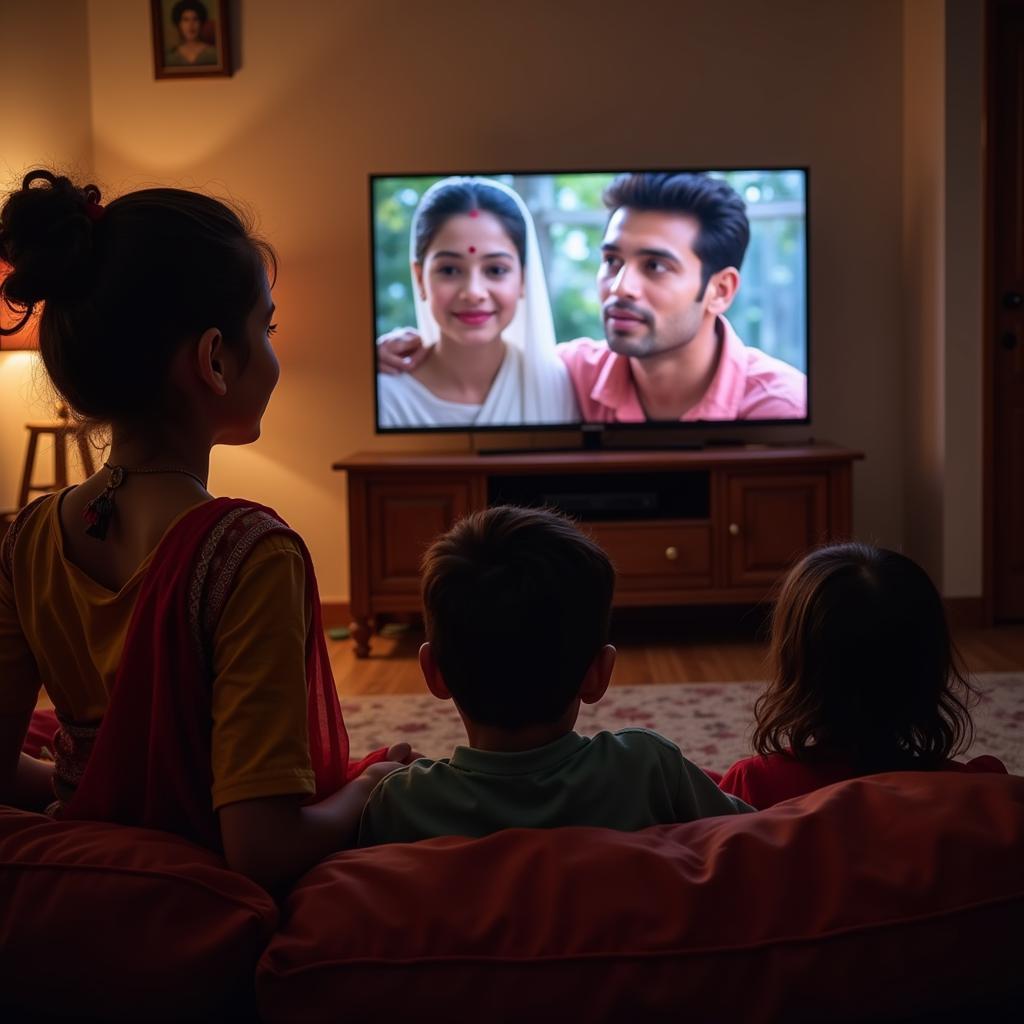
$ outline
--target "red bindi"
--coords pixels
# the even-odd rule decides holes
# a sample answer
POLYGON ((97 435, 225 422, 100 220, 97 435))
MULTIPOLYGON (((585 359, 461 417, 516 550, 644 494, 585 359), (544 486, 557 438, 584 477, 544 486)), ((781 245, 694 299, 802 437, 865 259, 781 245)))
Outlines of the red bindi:
POLYGON ((479 209, 473 209, 469 211, 469 215, 471 218, 475 218, 479 216, 479 209))
POLYGON ((468 250, 470 254, 474 254, 476 251, 476 247, 471 245, 468 250))

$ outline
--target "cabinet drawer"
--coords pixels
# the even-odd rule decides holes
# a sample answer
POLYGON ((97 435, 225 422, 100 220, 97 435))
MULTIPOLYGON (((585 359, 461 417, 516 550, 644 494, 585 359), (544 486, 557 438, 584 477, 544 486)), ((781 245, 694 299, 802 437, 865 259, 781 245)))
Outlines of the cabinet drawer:
POLYGON ((626 523, 604 523, 584 524, 585 528, 604 549, 615 564, 620 589, 637 589, 642 587, 684 585, 688 587, 710 586, 712 581, 712 530, 708 522, 637 522, 626 523))

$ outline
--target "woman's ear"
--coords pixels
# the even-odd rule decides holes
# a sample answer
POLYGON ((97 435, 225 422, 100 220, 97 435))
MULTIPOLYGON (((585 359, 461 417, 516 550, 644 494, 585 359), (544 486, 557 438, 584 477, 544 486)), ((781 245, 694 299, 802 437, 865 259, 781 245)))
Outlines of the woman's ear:
POLYGON ((446 685, 437 665, 430 642, 425 642, 420 647, 418 656, 420 668, 428 688, 433 695, 441 700, 450 700, 452 696, 446 685))
POLYGON ((411 266, 417 290, 422 300, 426 301, 425 287, 423 283, 423 267, 420 262, 414 261, 411 266))
POLYGON ((598 652, 587 671, 579 692, 580 701, 585 704, 593 704, 599 701, 604 695, 609 685, 616 658, 616 647, 606 643, 598 652))
POLYGON ((226 349, 221 332, 216 328, 207 328, 200 337, 196 348, 197 370, 200 378, 216 395, 224 396, 228 390, 225 372, 225 359, 226 349))

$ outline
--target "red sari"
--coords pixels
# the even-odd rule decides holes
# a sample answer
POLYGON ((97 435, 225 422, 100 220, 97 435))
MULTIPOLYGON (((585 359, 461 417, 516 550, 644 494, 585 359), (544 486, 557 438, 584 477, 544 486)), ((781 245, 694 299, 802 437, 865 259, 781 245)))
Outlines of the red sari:
MULTIPOLYGON (((61 818, 109 821, 171 831, 216 850, 221 850, 219 822, 212 805, 212 637, 240 567, 258 540, 272 532, 288 532, 297 540, 304 559, 307 600, 313 611, 306 647, 307 717, 310 756, 316 783, 315 801, 324 798, 386 755, 382 748, 358 762, 349 763, 349 746, 325 642, 318 591, 311 559, 304 543, 272 510, 245 500, 221 498, 200 505, 183 516, 162 539, 143 582, 130 623, 106 713, 98 725, 60 723, 53 741, 58 793, 69 797, 56 812, 61 818)), ((37 740, 42 718, 38 712, 29 735, 37 740)))

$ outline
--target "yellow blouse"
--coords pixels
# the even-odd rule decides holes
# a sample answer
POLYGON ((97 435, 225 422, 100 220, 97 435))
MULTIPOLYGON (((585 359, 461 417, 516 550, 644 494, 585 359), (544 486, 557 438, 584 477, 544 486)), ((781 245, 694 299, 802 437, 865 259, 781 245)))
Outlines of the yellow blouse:
MULTIPOLYGON (((301 551, 293 537, 274 532, 258 541, 242 565, 213 637, 212 764, 214 809, 239 800, 315 792, 315 782, 310 760, 307 727, 305 653, 311 610, 305 601, 305 569, 301 551)), ((14 550, 11 580, 0 568, 0 716, 22 716, 34 708, 42 685, 60 717, 77 722, 94 722, 104 715, 138 594, 152 557, 152 552, 117 593, 102 586, 65 558, 59 514, 60 493, 40 501, 21 530, 14 550)))

